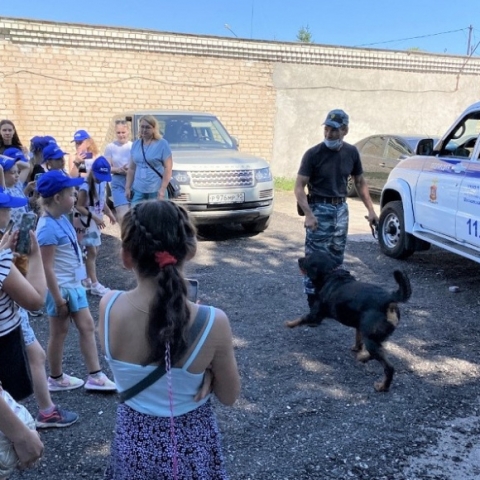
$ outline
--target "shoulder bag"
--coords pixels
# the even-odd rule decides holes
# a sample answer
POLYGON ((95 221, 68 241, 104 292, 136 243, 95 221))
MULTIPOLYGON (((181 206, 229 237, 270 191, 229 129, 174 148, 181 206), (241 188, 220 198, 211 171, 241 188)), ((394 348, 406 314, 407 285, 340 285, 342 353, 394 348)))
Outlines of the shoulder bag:
MULTIPOLYGON (((171 199, 179 197, 181 192, 180 190, 180 186, 177 180, 173 176, 168 183, 167 189, 168 195, 171 199)), ((143 157, 147 165, 163 180, 163 175, 152 165, 148 161, 146 157, 144 147, 143 140, 141 140, 141 146, 143 157)))
MULTIPOLYGON (((119 393, 120 401, 122 403, 132 398, 153 384, 163 376, 166 372, 166 365, 159 365, 157 368, 133 386, 119 393)), ((209 312, 209 307, 205 306, 199 306, 195 319, 190 329, 188 339, 188 346, 192 345, 208 318, 209 312)))
MULTIPOLYGON (((18 457, 15 451, 14 446, 10 439, 1 432, 0 433, 0 477, 3 478, 11 474, 16 468, 18 464, 18 457)), ((16 402, 10 394, 6 390, 1 389, 0 394, 10 408, 21 421, 31 430, 35 430, 36 427, 35 422, 32 416, 24 406, 16 402)))

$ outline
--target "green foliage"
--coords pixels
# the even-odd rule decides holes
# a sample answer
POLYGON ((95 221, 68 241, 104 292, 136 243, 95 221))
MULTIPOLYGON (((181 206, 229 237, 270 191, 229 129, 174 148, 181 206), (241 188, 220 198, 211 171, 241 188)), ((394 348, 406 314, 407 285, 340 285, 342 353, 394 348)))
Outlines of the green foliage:
POLYGON ((274 184, 275 190, 280 191, 292 191, 293 193, 295 183, 295 179, 288 178, 282 177, 275 177, 274 180, 274 184))
POLYGON ((301 27, 297 34, 297 41, 303 43, 313 43, 313 38, 308 25, 301 27))

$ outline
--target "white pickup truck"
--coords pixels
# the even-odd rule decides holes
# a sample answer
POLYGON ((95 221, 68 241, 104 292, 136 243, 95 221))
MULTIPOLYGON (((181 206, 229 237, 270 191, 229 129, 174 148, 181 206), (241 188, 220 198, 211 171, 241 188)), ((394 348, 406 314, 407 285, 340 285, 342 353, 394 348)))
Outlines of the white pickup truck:
MULTIPOLYGON (((399 162, 390 174, 381 194, 381 212, 378 228, 379 241, 382 252, 388 256, 399 259, 408 257, 416 251, 426 250, 432 244, 480 263, 480 142, 476 142, 480 132, 480 101, 468 107, 434 147, 430 156, 413 156, 399 162)), ((426 138, 424 142, 434 142, 426 138)))

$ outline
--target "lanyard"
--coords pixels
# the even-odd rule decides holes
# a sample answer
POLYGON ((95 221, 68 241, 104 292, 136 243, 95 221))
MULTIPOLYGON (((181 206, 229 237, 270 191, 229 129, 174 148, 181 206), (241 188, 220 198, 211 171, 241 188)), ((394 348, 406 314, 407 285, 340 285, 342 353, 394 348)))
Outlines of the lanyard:
MULTIPOLYGON (((60 228, 67 236, 74 250, 78 260, 80 264, 82 264, 82 260, 81 258, 79 246, 76 239, 76 235, 72 237, 71 235, 72 231, 69 232, 59 221, 48 212, 46 212, 48 216, 54 220, 60 228)), ((60 218, 66 218, 63 214, 60 218)), ((67 218, 67 221, 70 226, 70 223, 67 218)), ((73 225, 71 228, 72 228, 73 231, 73 225)))

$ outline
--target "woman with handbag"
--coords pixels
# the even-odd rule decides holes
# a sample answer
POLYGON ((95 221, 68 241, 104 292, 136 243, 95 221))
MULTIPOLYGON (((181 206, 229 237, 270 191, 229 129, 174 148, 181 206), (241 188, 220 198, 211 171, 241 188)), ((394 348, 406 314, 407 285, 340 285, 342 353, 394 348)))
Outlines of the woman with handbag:
POLYGON ((144 200, 155 199, 163 200, 168 198, 167 188, 171 179, 173 162, 172 159, 172 153, 167 141, 161 137, 159 130, 159 126, 156 118, 150 115, 144 115, 139 122, 139 138, 132 143, 131 156, 126 177, 125 193, 126 197, 133 205, 144 200))
POLYGON ((187 285, 182 273, 183 264, 196 253, 195 230, 186 211, 175 203, 151 200, 134 205, 125 215, 121 227, 122 259, 126 268, 134 270, 137 286, 127 292, 110 292, 100 301, 99 324, 99 338, 117 383, 122 402, 117 408, 116 429, 106 476, 108 480, 171 478, 195 480, 223 480, 227 478, 221 448, 219 430, 210 400, 211 392, 225 405, 232 405, 238 397, 240 390, 240 379, 234 354, 231 329, 227 315, 218 308, 196 305, 187 299, 187 285))

